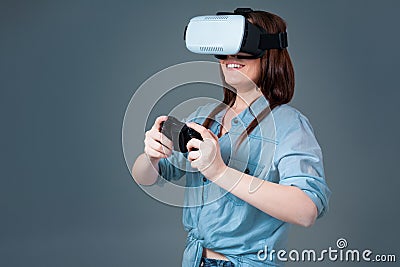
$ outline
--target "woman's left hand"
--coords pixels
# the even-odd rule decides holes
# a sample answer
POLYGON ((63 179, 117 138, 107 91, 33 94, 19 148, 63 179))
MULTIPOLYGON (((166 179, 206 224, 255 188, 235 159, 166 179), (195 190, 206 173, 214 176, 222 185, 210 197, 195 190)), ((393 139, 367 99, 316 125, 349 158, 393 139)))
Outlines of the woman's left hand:
POLYGON ((191 166, 197 169, 208 179, 212 181, 216 179, 222 175, 225 171, 227 167, 223 160, 221 155, 219 143, 218 138, 211 130, 207 129, 201 125, 191 122, 186 125, 199 133, 202 137, 203 141, 193 138, 187 143, 187 147, 189 151, 188 156, 188 160, 191 161, 191 166), (194 148, 196 148, 199 150, 190 151, 194 148))

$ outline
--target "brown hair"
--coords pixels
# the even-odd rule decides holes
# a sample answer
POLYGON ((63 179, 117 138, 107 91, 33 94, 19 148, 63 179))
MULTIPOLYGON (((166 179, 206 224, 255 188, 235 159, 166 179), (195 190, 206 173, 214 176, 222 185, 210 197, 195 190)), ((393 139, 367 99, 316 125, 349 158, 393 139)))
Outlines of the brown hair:
MULTIPOLYGON (((294 93, 294 72, 292 63, 287 48, 283 49, 275 49, 267 50, 261 59, 261 74, 259 78, 255 83, 269 103, 269 107, 260 112, 247 127, 245 131, 240 136, 237 145, 238 147, 247 135, 249 135, 258 124, 258 122, 265 118, 275 107, 290 102, 294 93)), ((284 20, 275 14, 263 11, 252 11, 243 15, 253 24, 263 28, 269 33, 277 33, 286 31, 286 24, 284 20)), ((231 107, 234 103, 236 98, 236 90, 227 88, 230 86, 226 84, 225 79, 221 70, 221 77, 224 85, 223 89, 224 97, 223 102, 218 105, 209 115, 202 125, 206 128, 210 128, 214 120, 215 115, 224 109, 227 105, 231 107)))

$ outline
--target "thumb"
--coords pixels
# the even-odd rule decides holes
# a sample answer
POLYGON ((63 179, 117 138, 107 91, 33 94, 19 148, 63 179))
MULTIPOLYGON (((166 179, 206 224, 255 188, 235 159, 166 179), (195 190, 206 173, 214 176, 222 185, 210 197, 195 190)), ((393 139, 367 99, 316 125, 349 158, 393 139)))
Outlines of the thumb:
POLYGON ((209 128, 208 130, 215 140, 218 142, 218 138, 209 128))

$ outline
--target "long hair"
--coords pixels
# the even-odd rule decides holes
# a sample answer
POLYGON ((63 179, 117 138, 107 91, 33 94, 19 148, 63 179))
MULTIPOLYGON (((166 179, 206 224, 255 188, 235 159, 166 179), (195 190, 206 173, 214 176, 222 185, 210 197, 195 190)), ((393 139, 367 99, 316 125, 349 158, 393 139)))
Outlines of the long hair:
MULTIPOLYGON (((261 59, 261 74, 255 83, 269 103, 269 107, 263 110, 258 114, 255 117, 247 127, 245 131, 241 133, 238 140, 237 147, 251 133, 261 120, 265 118, 275 107, 290 102, 293 96, 295 83, 293 66, 287 48, 283 49, 275 49, 267 50, 261 59)), ((251 23, 265 29, 267 33, 273 34, 286 31, 286 23, 283 19, 276 15, 265 11, 253 11, 244 15, 251 23)), ((226 84, 224 76, 220 68, 221 77, 224 85, 223 90, 224 97, 223 102, 216 107, 210 113, 202 125, 206 128, 210 128, 214 121, 214 117, 227 106, 231 107, 234 103, 237 95, 235 90, 226 84)))

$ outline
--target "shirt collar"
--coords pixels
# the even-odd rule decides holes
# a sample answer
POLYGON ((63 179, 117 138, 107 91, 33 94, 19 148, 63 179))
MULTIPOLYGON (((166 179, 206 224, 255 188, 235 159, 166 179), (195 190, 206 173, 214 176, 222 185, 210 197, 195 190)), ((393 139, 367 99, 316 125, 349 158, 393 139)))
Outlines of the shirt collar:
MULTIPOLYGON (((247 127, 260 112, 269 106, 269 101, 263 96, 265 95, 262 95, 254 101, 251 105, 240 113, 236 118, 237 118, 244 123, 246 127, 247 127), (252 113, 250 111, 251 109, 252 113)), ((215 115, 215 120, 219 122, 220 123, 222 123, 222 120, 225 113, 225 109, 224 109, 215 115)))

